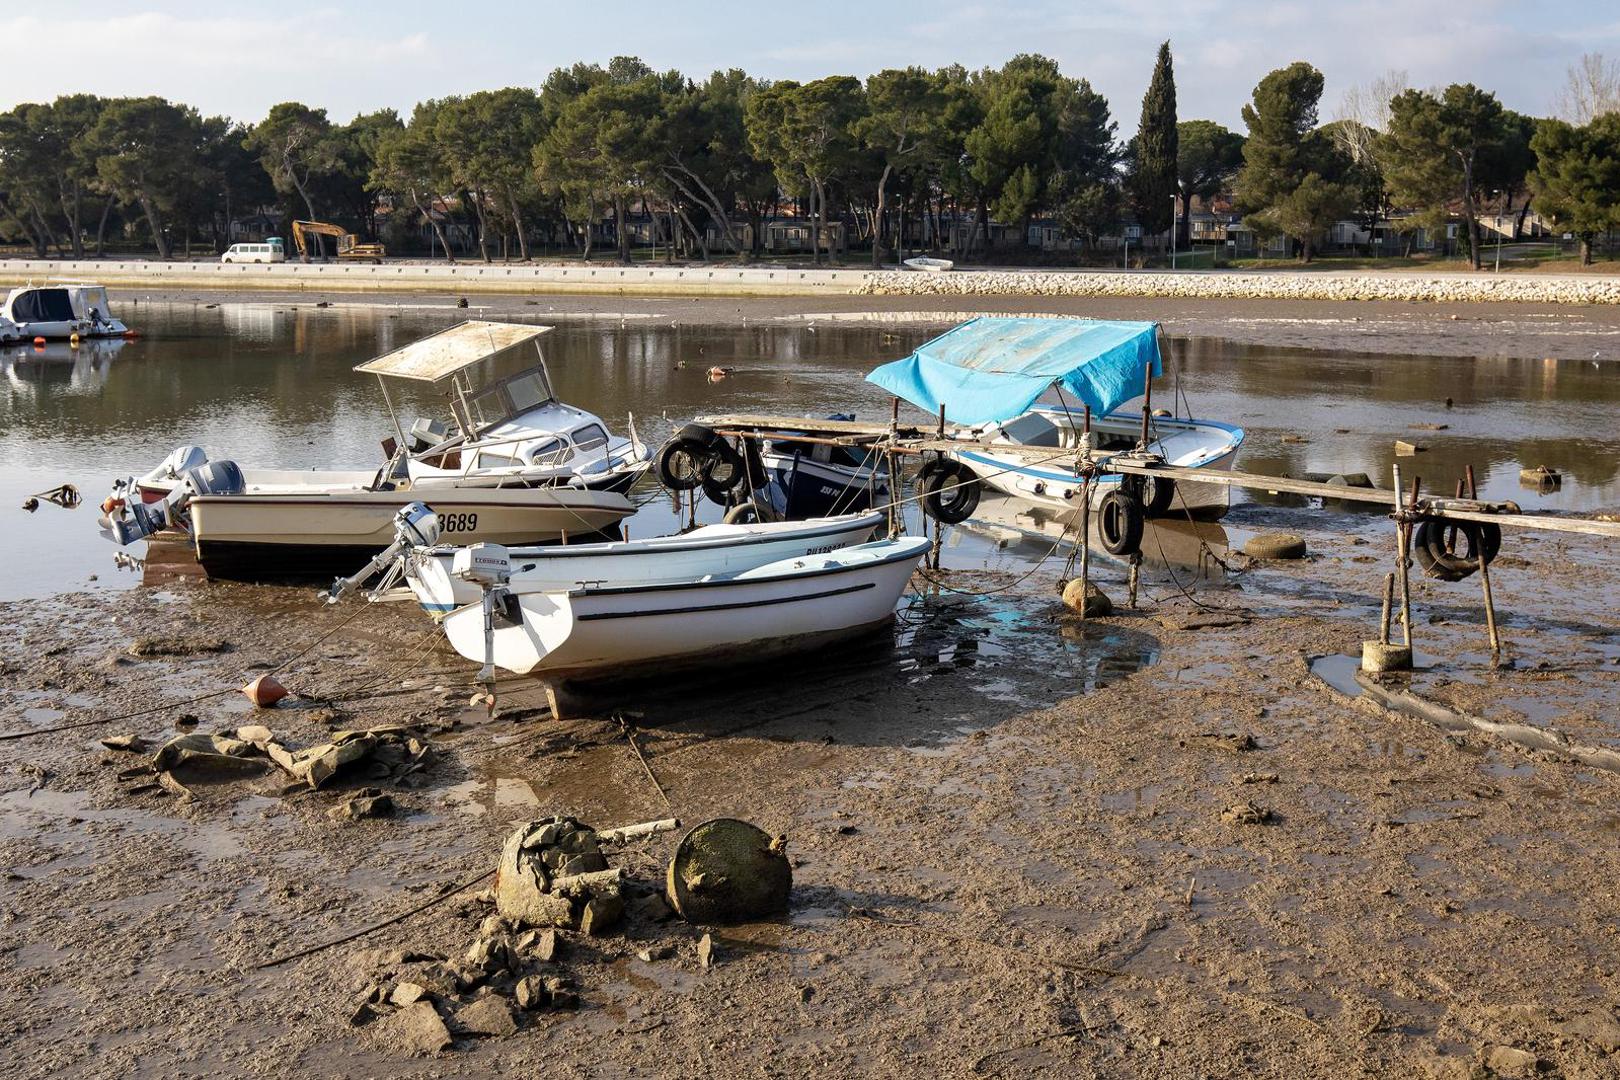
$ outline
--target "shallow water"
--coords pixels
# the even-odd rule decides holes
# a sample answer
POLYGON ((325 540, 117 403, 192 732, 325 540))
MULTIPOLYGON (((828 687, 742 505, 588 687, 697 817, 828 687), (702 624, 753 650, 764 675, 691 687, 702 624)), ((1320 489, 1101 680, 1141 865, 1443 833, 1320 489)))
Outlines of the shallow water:
MULTIPOLYGON (((12 525, 13 557, 0 566, 0 599, 132 586, 138 575, 114 567, 114 547, 97 534, 95 507, 115 478, 147 471, 178 444, 197 443, 213 455, 256 465, 360 467, 379 462, 391 424, 375 380, 352 372, 353 365, 466 317, 469 312, 429 307, 332 307, 283 301, 271 303, 120 304, 118 314, 144 334, 137 341, 0 351, 0 505, 12 525), (74 511, 44 503, 31 516, 18 508, 25 497, 64 482, 77 484, 86 502, 74 511)), ((1396 438, 1425 444, 1429 451, 1401 461, 1405 472, 1448 491, 1465 464, 1475 465, 1485 497, 1517 499, 1526 508, 1584 509, 1620 503, 1620 428, 1611 422, 1620 399, 1620 366, 1586 362, 1374 356, 1272 348, 1207 339, 1171 341, 1180 374, 1159 384, 1158 405, 1180 389, 1195 414, 1237 423, 1248 431, 1239 466, 1260 472, 1366 472, 1386 484, 1396 438), (1519 469, 1541 463, 1565 473, 1561 489, 1543 494, 1519 485, 1519 469), (1414 424, 1447 424, 1446 431, 1413 430, 1414 424)), ((888 400, 861 377, 876 364, 902 356, 934 330, 777 320, 741 326, 695 326, 662 317, 561 324, 545 341, 559 396, 603 415, 621 433, 631 412, 644 439, 656 443, 675 424, 701 412, 743 411, 884 416, 888 400), (714 364, 735 370, 717 383, 704 374, 714 364)), ((970 538, 947 547, 947 565, 1016 569, 1032 558, 1029 548, 970 538)), ((630 524, 631 535, 654 535, 677 524, 669 497, 651 484, 640 493, 648 504, 630 524)), ((408 395, 399 404, 406 416, 441 413, 431 395, 408 395)))

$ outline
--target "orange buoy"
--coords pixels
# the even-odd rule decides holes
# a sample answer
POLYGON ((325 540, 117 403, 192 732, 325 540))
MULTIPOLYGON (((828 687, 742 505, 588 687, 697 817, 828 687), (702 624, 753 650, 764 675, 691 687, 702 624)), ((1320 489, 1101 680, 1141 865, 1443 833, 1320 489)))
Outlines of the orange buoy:
POLYGON ((104 514, 111 514, 115 511, 121 509, 125 504, 125 500, 110 496, 103 501, 100 507, 104 514))
POLYGON ((37 336, 33 338, 32 344, 37 348, 43 348, 47 343, 47 339, 42 336, 37 336))
POLYGON ((277 702, 289 695, 289 691, 272 675, 266 674, 256 678, 242 688, 242 692, 256 707, 263 708, 273 707, 277 702))
POLYGON ((70 335, 70 346, 76 348, 80 345, 80 337, 79 333, 75 332, 70 335))

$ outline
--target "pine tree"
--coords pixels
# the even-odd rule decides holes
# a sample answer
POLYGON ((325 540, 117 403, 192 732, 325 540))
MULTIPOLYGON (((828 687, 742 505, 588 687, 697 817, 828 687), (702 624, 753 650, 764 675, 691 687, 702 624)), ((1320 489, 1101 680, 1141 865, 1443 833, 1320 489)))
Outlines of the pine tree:
POLYGON ((1130 189, 1136 215, 1145 234, 1158 234, 1169 230, 1175 219, 1174 201, 1177 191, 1178 130, 1175 87, 1169 41, 1161 45, 1151 82, 1143 100, 1141 118, 1132 161, 1130 189))

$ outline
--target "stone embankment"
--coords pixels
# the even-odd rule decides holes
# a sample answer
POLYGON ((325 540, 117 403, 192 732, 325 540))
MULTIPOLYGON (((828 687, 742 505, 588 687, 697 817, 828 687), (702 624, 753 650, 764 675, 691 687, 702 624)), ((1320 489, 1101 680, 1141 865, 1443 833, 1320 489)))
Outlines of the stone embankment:
POLYGON ((936 274, 896 271, 868 272, 860 292, 864 295, 996 296, 1001 295, 1089 298, 1114 297, 1202 299, 1446 302, 1520 302, 1570 304, 1620 304, 1620 278, 1607 276, 1372 273, 1280 271, 1252 273, 1232 272, 1116 272, 988 270, 936 274))
POLYGON ((0 260, 0 284, 86 279, 119 288, 185 288, 235 291, 505 293, 688 296, 1016 296, 1066 298, 1156 298, 1333 301, 1512 302, 1620 305, 1620 277, 1603 275, 1471 274, 1460 273, 1305 271, 1096 271, 993 269, 940 273, 734 265, 641 267, 459 263, 308 264, 224 265, 213 262, 163 262, 136 260, 0 260))

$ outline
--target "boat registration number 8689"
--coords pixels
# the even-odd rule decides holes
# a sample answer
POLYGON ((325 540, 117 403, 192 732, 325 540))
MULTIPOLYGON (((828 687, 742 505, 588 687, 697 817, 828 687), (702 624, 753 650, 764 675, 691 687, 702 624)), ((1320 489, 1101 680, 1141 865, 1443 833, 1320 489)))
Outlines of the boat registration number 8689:
POLYGON ((446 532, 454 532, 473 531, 477 529, 478 513, 448 513, 439 516, 441 529, 446 532))

